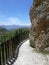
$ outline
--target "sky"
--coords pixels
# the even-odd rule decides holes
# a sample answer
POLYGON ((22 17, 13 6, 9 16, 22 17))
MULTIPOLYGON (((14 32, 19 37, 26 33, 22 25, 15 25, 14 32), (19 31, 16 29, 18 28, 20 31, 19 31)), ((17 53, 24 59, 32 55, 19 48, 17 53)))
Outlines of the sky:
POLYGON ((31 23, 30 24, 30 19, 29 14, 30 8, 33 2, 33 0, 0 0, 0 25, 30 25, 31 23))

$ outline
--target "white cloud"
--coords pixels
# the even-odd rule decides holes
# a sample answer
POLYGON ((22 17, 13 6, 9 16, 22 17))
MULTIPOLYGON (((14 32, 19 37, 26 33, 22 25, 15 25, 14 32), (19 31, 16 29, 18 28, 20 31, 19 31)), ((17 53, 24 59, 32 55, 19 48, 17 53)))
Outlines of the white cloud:
MULTIPOLYGON (((8 23, 7 21, 8 25, 19 25, 21 21, 17 18, 8 18, 8 23)), ((7 24, 6 23, 6 25, 7 25, 7 24)))
POLYGON ((3 20, 0 19, 0 25, 27 25, 25 26, 30 25, 30 22, 20 20, 19 18, 3 18, 3 20))

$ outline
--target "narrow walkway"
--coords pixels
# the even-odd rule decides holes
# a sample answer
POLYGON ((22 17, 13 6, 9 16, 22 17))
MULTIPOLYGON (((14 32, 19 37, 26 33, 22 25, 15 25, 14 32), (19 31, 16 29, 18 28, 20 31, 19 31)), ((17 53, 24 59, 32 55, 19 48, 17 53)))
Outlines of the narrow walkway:
POLYGON ((29 40, 27 40, 27 41, 23 43, 19 50, 19 54, 17 59, 15 63, 12 65, 49 65, 49 55, 47 54, 38 53, 34 50, 36 49, 31 48, 29 44, 29 40))

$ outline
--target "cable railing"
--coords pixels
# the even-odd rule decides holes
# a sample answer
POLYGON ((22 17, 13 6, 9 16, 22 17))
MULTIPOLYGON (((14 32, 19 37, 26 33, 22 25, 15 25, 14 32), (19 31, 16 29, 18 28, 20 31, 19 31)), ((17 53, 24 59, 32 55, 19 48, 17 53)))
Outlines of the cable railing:
POLYGON ((21 32, 13 37, 12 37, 4 42, 0 42, 0 65, 5 65, 9 63, 7 62, 11 60, 9 59, 16 58, 17 54, 16 56, 16 49, 17 47, 20 43, 21 42, 29 37, 29 31, 25 31, 21 32))

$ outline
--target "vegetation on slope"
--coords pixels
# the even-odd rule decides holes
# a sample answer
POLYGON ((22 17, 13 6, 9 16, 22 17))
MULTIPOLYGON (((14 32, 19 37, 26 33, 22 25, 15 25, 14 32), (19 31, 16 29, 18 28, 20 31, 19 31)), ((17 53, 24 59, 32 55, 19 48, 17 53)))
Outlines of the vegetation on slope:
MULTIPOLYGON (((3 33, 0 35, 0 42, 5 42, 6 40, 10 39, 15 36, 14 36, 19 34, 23 32, 27 32, 28 31, 29 32, 29 29, 28 28, 19 28, 19 29, 13 31, 7 31, 5 30, 6 32, 3 33)), ((4 29, 3 30, 4 30, 4 29)))

